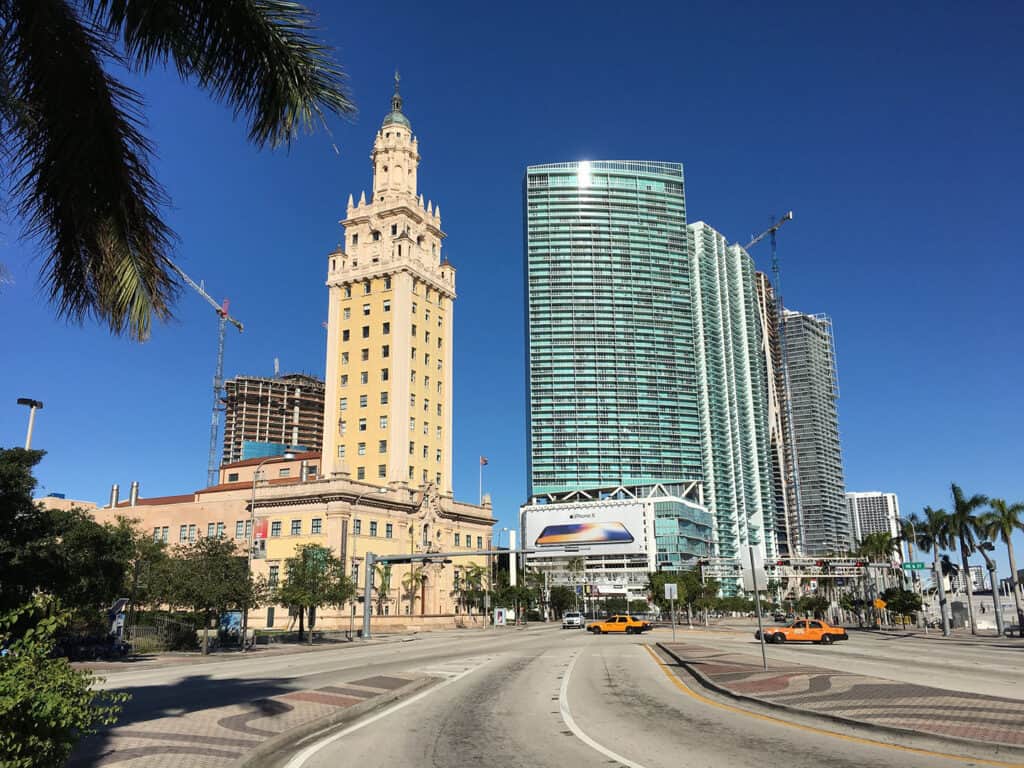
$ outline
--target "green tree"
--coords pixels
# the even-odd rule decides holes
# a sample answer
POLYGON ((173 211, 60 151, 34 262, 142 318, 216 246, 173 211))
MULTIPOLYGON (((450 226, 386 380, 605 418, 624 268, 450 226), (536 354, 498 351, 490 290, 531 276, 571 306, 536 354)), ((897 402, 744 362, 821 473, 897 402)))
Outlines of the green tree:
POLYGON ((942 549, 948 549, 951 543, 951 537, 949 529, 949 514, 944 510, 927 506, 923 509, 924 517, 922 522, 918 529, 918 544, 923 551, 933 553, 933 575, 935 580, 940 612, 940 617, 943 633, 947 637, 950 633, 950 622, 948 602, 946 598, 943 580, 946 570, 940 558, 942 549))
POLYGON ((628 608, 628 612, 632 614, 643 614, 649 612, 649 603, 645 600, 635 599, 629 601, 628 608))
POLYGON ((972 634, 977 634, 977 629, 973 601, 973 587, 969 569, 968 558, 976 550, 976 535, 978 528, 977 510, 989 503, 988 497, 980 494, 976 494, 968 498, 956 483, 951 483, 953 506, 948 522, 950 534, 958 539, 967 598, 968 612, 972 634))
POLYGON ((427 580, 427 576, 422 566, 417 567, 413 563, 409 572, 402 576, 402 585, 406 592, 406 596, 409 602, 409 615, 412 616, 415 611, 415 602, 418 598, 421 603, 421 614, 422 616, 426 608, 423 604, 423 592, 427 580))
POLYGON ((285 561, 285 578, 278 591, 277 599, 284 604, 296 607, 299 611, 299 641, 303 640, 303 616, 308 611, 310 615, 309 644, 313 643, 312 612, 325 606, 340 607, 355 595, 355 584, 345 575, 343 563, 331 554, 331 549, 311 543, 296 547, 296 555, 285 561))
POLYGON ((829 607, 829 600, 823 596, 819 595, 807 595, 799 599, 797 603, 797 609, 801 613, 823 619, 829 607))
POLYGON ((5 522, 0 528, 0 610, 10 610, 27 602, 36 594, 47 594, 59 598, 64 609, 70 612, 78 623, 87 623, 95 630, 101 611, 119 597, 130 596, 129 568, 143 545, 139 536, 126 521, 100 525, 82 510, 47 510, 33 501, 32 495, 36 482, 31 471, 45 453, 20 449, 0 450, 0 518, 5 522))
POLYGON ((923 602, 920 595, 915 592, 898 587, 892 587, 882 592, 882 598, 887 603, 886 608, 891 612, 900 616, 905 625, 906 618, 921 610, 923 602))
POLYGON ((550 601, 550 606, 558 618, 568 609, 575 604, 576 596, 574 590, 567 586, 563 585, 558 585, 551 588, 549 597, 550 601))
POLYGON ((391 587, 392 572, 390 563, 374 564, 374 585, 377 595, 377 614, 381 616, 384 612, 384 604, 389 598, 391 587))
POLYGON ((227 610, 252 608, 258 599, 258 585, 250 576, 246 556, 240 554, 231 539, 201 538, 194 542, 176 547, 172 558, 167 561, 166 588, 163 598, 169 604, 189 607, 201 619, 204 630, 202 650, 205 655, 209 649, 209 627, 212 618, 227 610))
POLYGON ((994 498, 989 501, 990 511, 981 520, 987 538, 1001 539, 1006 547, 1010 566, 1010 583, 1015 602, 1020 636, 1024 638, 1024 607, 1021 600, 1021 592, 1012 539, 1014 531, 1024 531, 1024 503, 1020 502, 1009 504, 1003 499, 994 498))
POLYGON ((65 658, 53 658, 56 634, 71 620, 70 614, 57 608, 56 600, 45 600, 27 604, 14 610, 0 613, 0 642, 9 652, 0 658, 0 765, 18 768, 65 765, 79 739, 95 732, 96 726, 113 724, 127 695, 96 691, 93 686, 99 681, 90 672, 74 670, 65 658))
POLYGON ((465 598, 470 610, 474 607, 482 611, 482 598, 487 586, 487 566, 480 564, 474 563, 467 566, 463 571, 462 585, 465 598))
POLYGON ((249 138, 257 147, 288 145, 302 128, 309 129, 330 114, 349 116, 355 112, 341 72, 327 47, 315 39, 311 12, 289 0, 183 0, 158 4, 125 0, 3 0, 0 4, 0 27, 3 31, 0 113, 5 155, 13 159, 7 180, 27 235, 39 241, 43 251, 42 281, 59 315, 80 322, 93 315, 115 332, 143 340, 149 336, 153 318, 168 319, 178 283, 169 258, 176 237, 161 217, 167 196, 151 172, 151 145, 140 129, 142 99, 107 70, 111 63, 139 73, 171 64, 183 79, 194 82, 247 121, 249 138))

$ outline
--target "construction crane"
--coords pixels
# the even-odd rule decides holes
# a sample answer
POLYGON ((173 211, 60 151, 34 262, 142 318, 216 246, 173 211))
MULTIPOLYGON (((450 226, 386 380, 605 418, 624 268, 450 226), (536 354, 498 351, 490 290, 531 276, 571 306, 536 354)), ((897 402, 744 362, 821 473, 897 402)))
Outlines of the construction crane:
POLYGON ((749 251, 753 246, 757 244, 767 236, 770 236, 771 254, 771 266, 773 277, 776 281, 776 292, 778 297, 780 290, 778 283, 780 270, 777 256, 776 245, 776 233, 784 223, 793 219, 793 212, 789 211, 772 224, 768 229, 756 236, 746 245, 745 250, 749 251))
MULTIPOLYGON (((748 251, 766 237, 770 237, 771 267, 775 293, 775 306, 783 379, 784 391, 781 398, 786 418, 786 439, 789 444, 790 455, 788 479, 790 485, 798 529, 802 530, 802 513, 799 486, 799 473, 795 445, 787 350, 784 325, 784 308, 781 285, 781 272, 777 253, 776 234, 784 223, 793 219, 793 212, 789 211, 780 217, 766 230, 752 238, 745 248, 748 251)), ((799 554, 803 543, 798 541, 795 548, 791 535, 788 544, 791 553, 799 554)))
POLYGON ((217 441, 219 430, 219 415, 223 408, 222 404, 224 383, 223 372, 224 349, 227 323, 230 323, 243 333, 243 324, 228 313, 229 301, 225 298, 220 305, 205 291, 202 285, 198 284, 173 262, 168 260, 170 267, 213 308, 219 319, 217 360, 213 385, 213 403, 211 416, 210 439, 208 462, 207 487, 218 483, 217 441))

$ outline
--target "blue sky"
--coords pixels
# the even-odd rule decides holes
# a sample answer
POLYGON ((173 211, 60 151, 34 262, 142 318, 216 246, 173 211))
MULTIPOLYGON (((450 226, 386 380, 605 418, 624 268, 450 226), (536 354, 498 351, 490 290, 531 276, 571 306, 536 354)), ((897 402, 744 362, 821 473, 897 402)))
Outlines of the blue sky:
MULTIPOLYGON (((313 4, 350 78, 360 117, 299 140, 289 152, 256 152, 228 110, 166 71, 130 80, 146 97, 149 132, 157 148, 156 171, 173 201, 166 217, 181 237, 176 260, 216 297, 228 297, 247 331, 227 338, 226 372, 271 375, 275 356, 286 370, 324 375, 325 256, 340 240, 345 201, 370 185, 369 152, 374 132, 388 109, 393 69, 401 68, 406 111, 421 142, 420 190, 443 209, 447 256, 458 269, 455 338, 455 483, 458 498, 476 499, 478 455, 490 457, 484 480, 503 525, 510 525, 525 494, 521 177, 527 164, 580 159, 646 159, 684 162, 689 220, 705 220, 732 240, 744 241, 788 208, 796 213, 779 237, 786 305, 833 316, 841 390, 840 419, 848 489, 897 491, 904 513, 949 503, 949 483, 1010 500, 1024 499, 1022 448, 1019 222, 1021 198, 1024 54, 1019 44, 1024 17, 1013 4, 861 4, 847 11, 824 4, 521 4, 485 7, 477 3, 313 4)), ((146 345, 109 337, 99 325, 68 326, 54 318, 37 280, 38 257, 9 218, 0 229, 0 257, 17 281, 0 292, 0 327, 5 328, 0 383, 0 445, 22 444, 27 416, 17 396, 42 399, 34 444, 50 452, 38 472, 43 489, 101 502, 112 484, 140 480, 143 496, 188 492, 204 484, 217 320, 200 298, 183 292, 174 322, 159 327, 146 345)), ((753 254, 767 270, 767 247, 753 254)))

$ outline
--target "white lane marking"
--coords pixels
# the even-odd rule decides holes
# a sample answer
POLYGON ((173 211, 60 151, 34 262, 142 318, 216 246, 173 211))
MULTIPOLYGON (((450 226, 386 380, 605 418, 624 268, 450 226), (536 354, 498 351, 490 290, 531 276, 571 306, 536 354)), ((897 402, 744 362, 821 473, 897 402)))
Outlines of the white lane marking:
POLYGON ((437 685, 428 688, 420 693, 402 701, 350 726, 339 732, 314 743, 300 751, 285 764, 284 768, 299 768, 304 765, 309 758, 326 746, 346 736, 378 721, 401 709, 413 704, 439 690, 456 682, 480 668, 482 665, 465 670, 461 673, 446 679, 437 685))
MULTIPOLYGON (((568 687, 571 675, 578 657, 573 657, 566 671, 562 681, 559 698, 560 712, 563 720, 576 737, 598 752, 628 768, 646 768, 641 764, 631 761, 600 744, 591 738, 577 725, 570 711, 568 700, 568 687)), ((285 768, 292 768, 290 765, 285 768)))

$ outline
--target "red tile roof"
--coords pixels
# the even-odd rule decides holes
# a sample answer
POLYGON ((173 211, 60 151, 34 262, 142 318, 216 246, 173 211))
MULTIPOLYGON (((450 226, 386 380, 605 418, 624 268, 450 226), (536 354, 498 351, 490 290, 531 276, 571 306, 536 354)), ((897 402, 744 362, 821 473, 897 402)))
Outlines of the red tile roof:
MULTIPOLYGON (((296 461, 316 459, 320 458, 322 452, 316 451, 309 451, 295 453, 293 459, 286 459, 282 457, 274 457, 265 462, 269 464, 291 461, 296 461)), ((268 457, 258 457, 256 458, 221 465, 221 469, 235 468, 259 465, 268 457)))
MULTIPOLYGON (((137 506, 157 505, 166 504, 191 503, 195 500, 194 494, 183 494, 170 496, 146 498, 138 498, 136 502, 137 506)), ((130 500, 126 500, 118 503, 116 508, 130 508, 130 500)))

